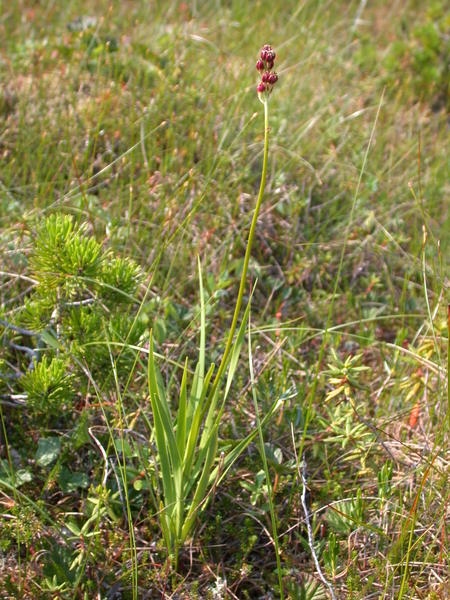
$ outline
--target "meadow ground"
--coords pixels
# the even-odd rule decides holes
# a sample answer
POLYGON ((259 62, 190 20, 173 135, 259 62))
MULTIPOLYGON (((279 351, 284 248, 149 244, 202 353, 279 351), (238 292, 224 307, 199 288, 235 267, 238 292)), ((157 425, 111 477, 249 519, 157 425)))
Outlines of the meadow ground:
MULTIPOLYGON (((131 598, 345 598, 436 599, 448 597, 446 516, 448 512, 448 324, 446 287, 450 232, 447 174, 449 23, 444 1, 215 1, 165 2, 81 0, 37 2, 14 0, 3 3, 0 19, 0 580, 1 598, 131 598), (164 386, 178 444, 183 400, 183 365, 187 356, 189 378, 204 334, 206 364, 221 362, 237 296, 247 238, 260 183, 264 138, 264 109, 257 96, 255 63, 262 45, 269 42, 276 49, 279 81, 270 98, 270 135, 266 189, 257 225, 244 301, 254 283, 250 320, 241 329, 241 351, 224 406, 210 467, 216 477, 202 497, 178 560, 169 560, 164 518, 171 484, 156 428, 155 399, 164 386), (147 368, 152 330, 157 368, 153 389, 147 368), (237 459, 226 472, 226 457, 235 450, 237 459), (203 292, 199 285, 198 256, 203 276, 203 292), (239 440, 249 440, 238 457, 239 440)), ((187 462, 186 475, 194 477, 197 464, 187 462)))

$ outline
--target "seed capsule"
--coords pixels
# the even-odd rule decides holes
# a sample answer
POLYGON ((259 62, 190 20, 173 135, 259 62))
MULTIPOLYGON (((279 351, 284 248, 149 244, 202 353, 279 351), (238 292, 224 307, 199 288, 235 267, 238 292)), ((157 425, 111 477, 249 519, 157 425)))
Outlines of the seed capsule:
POLYGON ((268 96, 272 91, 274 85, 278 80, 278 75, 273 70, 276 54, 271 45, 265 43, 260 52, 260 56, 256 64, 256 69, 261 73, 261 79, 257 87, 257 91, 259 95, 259 100, 264 103, 268 100, 268 96), (264 94, 264 96, 260 95, 264 94))

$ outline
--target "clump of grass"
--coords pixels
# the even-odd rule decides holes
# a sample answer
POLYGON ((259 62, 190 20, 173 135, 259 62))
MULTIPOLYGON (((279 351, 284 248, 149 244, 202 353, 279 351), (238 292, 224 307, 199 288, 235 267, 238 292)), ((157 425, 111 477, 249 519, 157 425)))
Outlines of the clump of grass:
MULTIPOLYGON (((170 558, 177 570, 179 551, 191 534, 199 513, 205 508, 208 498, 233 463, 248 446, 255 434, 248 436, 231 451, 219 451, 219 428, 227 397, 231 387, 238 364, 240 352, 249 318, 250 300, 244 313, 237 335, 234 340, 246 286, 249 264, 257 222, 262 203, 266 180, 269 144, 269 96, 278 78, 272 71, 276 55, 270 46, 264 46, 257 64, 258 71, 262 72, 262 81, 258 86, 257 91, 264 106, 264 148, 261 181, 247 242, 238 292, 232 321, 226 336, 227 342, 216 373, 214 364, 205 372, 206 328, 205 308, 201 271, 199 265, 200 289, 200 338, 199 355, 190 389, 188 382, 188 362, 184 367, 176 414, 172 416, 170 403, 155 364, 153 338, 150 342, 148 380, 154 423, 154 433, 158 452, 155 458, 162 482, 159 498, 159 519, 170 558), (227 373, 225 390, 220 389, 227 373)), ((264 421, 272 414, 278 403, 274 402, 264 421)), ((261 436, 261 423, 258 430, 261 436)))

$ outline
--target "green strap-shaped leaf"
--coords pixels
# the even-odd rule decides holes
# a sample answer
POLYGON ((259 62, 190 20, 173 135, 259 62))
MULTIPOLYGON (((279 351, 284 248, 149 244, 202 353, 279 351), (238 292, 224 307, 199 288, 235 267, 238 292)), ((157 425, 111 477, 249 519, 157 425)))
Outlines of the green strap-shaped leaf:
POLYGON ((187 358, 186 358, 180 390, 179 404, 178 408, 177 417, 176 438, 178 449, 180 456, 184 456, 185 444, 186 442, 187 418, 187 358))
POLYGON ((210 447, 216 443, 217 434, 221 419, 221 415, 219 413, 216 419, 213 424, 213 425, 205 439, 203 446, 198 448, 196 461, 190 472, 190 481, 185 483, 187 486, 185 494, 188 495, 191 488, 202 472, 210 447))
POLYGON ((189 480, 191 476, 190 473, 192 467, 195 451, 199 443, 203 412, 202 406, 207 398, 207 393, 214 369, 214 364, 212 364, 204 380, 202 392, 191 423, 183 461, 184 463, 184 476, 185 480, 189 480))
POLYGON ((217 412, 217 406, 219 395, 218 391, 220 383, 216 388, 214 395, 211 399, 207 416, 205 420, 205 425, 200 443, 200 447, 203 448, 209 435, 213 422, 222 415, 225 402, 227 398, 238 363, 239 356, 244 339, 250 311, 251 300, 253 295, 253 289, 251 295, 247 304, 243 319, 239 328, 237 336, 232 348, 231 355, 229 362, 229 367, 226 386, 220 410, 217 412))
POLYGON ((196 393, 199 397, 202 391, 205 372, 205 359, 206 337, 206 316, 203 283, 200 259, 198 256, 199 287, 200 303, 200 335, 199 358, 199 373, 198 388, 196 393))
POLYGON ((167 409, 165 410, 164 404, 161 400, 157 382, 153 350, 154 350, 152 333, 150 339, 150 345, 148 369, 148 374, 149 390, 153 413, 155 437, 161 464, 161 474, 163 481, 165 509, 175 505, 177 495, 175 485, 176 481, 180 486, 179 477, 180 460, 175 438, 167 409))
POLYGON ((194 414, 199 403, 202 395, 205 372, 205 359, 206 337, 206 319, 203 284, 200 260, 198 257, 199 283, 200 309, 200 334, 199 357, 196 367, 192 383, 187 414, 187 428, 190 428, 194 414))
POLYGON ((198 384, 200 377, 199 375, 200 367, 199 361, 197 363, 192 381, 187 407, 187 411, 186 424, 187 430, 190 430, 196 408, 200 400, 201 395, 201 391, 198 390, 198 384))
POLYGON ((217 454, 218 438, 218 423, 213 430, 211 437, 211 442, 208 447, 208 451, 206 457, 202 474, 197 484, 195 493, 187 514, 185 518, 182 530, 180 543, 183 543, 188 537, 195 522, 196 517, 206 498, 210 480, 210 475, 211 469, 217 454))

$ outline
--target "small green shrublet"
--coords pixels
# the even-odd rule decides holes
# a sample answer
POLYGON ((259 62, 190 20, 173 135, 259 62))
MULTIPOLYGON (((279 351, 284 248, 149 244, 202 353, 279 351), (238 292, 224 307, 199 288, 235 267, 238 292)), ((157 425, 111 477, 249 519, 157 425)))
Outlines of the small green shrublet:
POLYGON ((105 302, 120 303, 132 301, 142 278, 142 271, 134 261, 128 258, 117 257, 110 251, 103 251, 101 244, 89 233, 86 224, 77 225, 71 215, 53 214, 44 220, 43 224, 39 227, 34 242, 29 263, 32 276, 38 283, 35 295, 62 301, 85 300, 91 299, 96 295, 105 302))
MULTIPOLYGON (((72 363, 75 375, 81 375, 78 361, 83 360, 95 376, 102 375, 104 368, 109 372, 112 358, 121 355, 121 364, 125 365, 124 359, 133 354, 128 347, 139 343, 144 327, 141 319, 135 319, 136 311, 132 310, 133 301, 136 305, 139 286, 143 278, 142 270, 133 260, 116 256, 109 250, 105 251, 90 233, 86 224, 78 225, 71 215, 53 214, 46 218, 38 228, 34 240, 29 262, 31 274, 36 283, 31 296, 25 299, 23 306, 17 317, 17 322, 37 338, 39 348, 38 353, 49 345, 53 350, 58 348, 62 358, 72 363), (53 338, 53 344, 48 341, 53 338)), ((26 374, 31 379, 37 375, 26 374)))
POLYGON ((31 298, 27 298, 25 301, 21 311, 18 316, 18 323, 28 329, 37 333, 41 332, 46 329, 52 320, 52 316, 54 313, 57 300, 56 295, 50 293, 45 297, 40 297, 40 295, 36 294, 31 298))
POLYGON ((49 359, 45 354, 38 363, 34 362, 34 368, 26 373, 20 380, 22 387, 27 395, 27 406, 33 412, 40 415, 51 415, 56 416, 62 414, 63 411, 71 406, 74 397, 73 376, 68 370, 67 365, 65 360, 56 357, 49 359))
POLYGON ((43 224, 38 230, 30 260, 30 268, 38 283, 38 289, 47 292, 57 289, 62 294, 69 297, 75 294, 86 278, 95 278, 101 269, 102 253, 101 245, 93 237, 87 236, 87 225, 76 225, 71 215, 53 214, 46 218, 43 224))
POLYGON ((99 292, 105 302, 118 303, 128 303, 134 300, 133 295, 141 282, 143 277, 142 270, 135 262, 128 258, 116 257, 111 253, 106 253, 103 258, 100 274, 100 281, 99 292))

